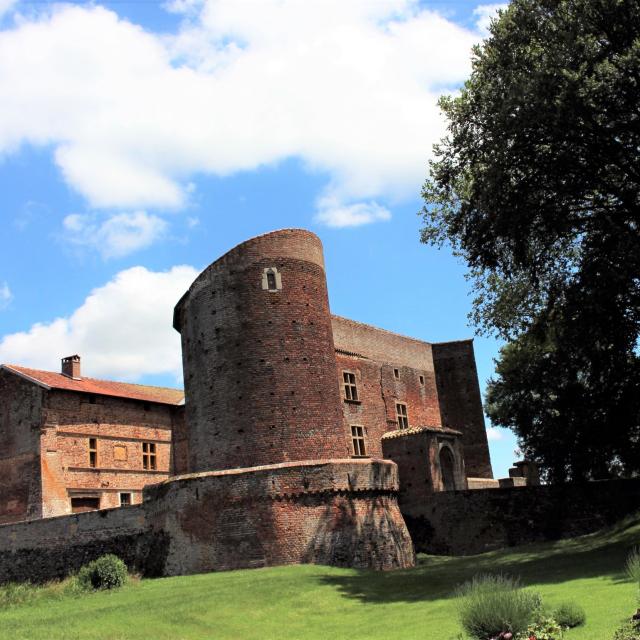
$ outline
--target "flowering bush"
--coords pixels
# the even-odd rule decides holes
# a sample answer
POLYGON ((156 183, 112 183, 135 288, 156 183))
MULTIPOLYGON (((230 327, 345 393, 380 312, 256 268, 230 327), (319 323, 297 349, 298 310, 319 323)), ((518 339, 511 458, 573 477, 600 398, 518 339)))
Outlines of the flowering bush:
POLYGON ((561 640, 563 637, 563 630, 556 620, 550 617, 542 618, 529 626, 525 632, 517 636, 516 640, 561 640))

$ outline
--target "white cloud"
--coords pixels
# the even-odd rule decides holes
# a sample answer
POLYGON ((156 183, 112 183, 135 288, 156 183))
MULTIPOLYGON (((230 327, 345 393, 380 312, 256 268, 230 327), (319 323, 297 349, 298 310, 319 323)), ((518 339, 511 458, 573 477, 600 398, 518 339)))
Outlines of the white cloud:
POLYGON ((489 427, 486 429, 488 441, 498 441, 503 439, 503 434, 498 428, 494 427, 489 427))
POLYGON ((496 4, 479 5, 473 12, 476 17, 476 27, 483 37, 486 37, 489 33, 489 28, 492 20, 498 17, 498 11, 506 9, 508 7, 508 3, 494 3, 496 4))
POLYGON ((94 215, 70 214, 64 218, 63 223, 66 232, 65 237, 73 244, 97 250, 105 259, 125 256, 135 251, 149 246, 164 234, 168 225, 163 219, 142 211, 114 214, 102 222, 94 215))
POLYGON ((336 197, 328 196, 320 199, 318 203, 318 210, 315 218, 317 222, 324 224, 330 227, 338 228, 359 226, 378 221, 385 221, 391 218, 389 210, 381 206, 375 202, 365 202, 349 204, 342 203, 336 197))
POLYGON ((136 380, 147 374, 174 374, 177 380, 181 374, 181 356, 179 335, 172 327, 172 314, 174 306, 196 277, 197 271, 191 266, 177 266, 166 272, 154 272, 141 267, 130 268, 119 273, 105 285, 92 291, 80 307, 69 316, 48 322, 34 324, 28 331, 6 335, 0 341, 0 362, 17 364, 58 371, 60 357, 78 352, 83 358, 83 373, 93 377, 110 377, 127 380, 136 380))
POLYGON ((12 293, 6 281, 0 284, 0 309, 6 308, 12 299, 13 297, 12 293))
POLYGON ((327 174, 332 193, 343 202, 417 197, 433 142, 443 134, 443 123, 436 102, 438 95, 463 81, 470 71, 470 46, 481 38, 479 33, 461 27, 411 0, 265 0, 247 3, 235 0, 176 0, 171 9, 183 12, 184 25, 174 38, 151 33, 99 6, 55 5, 37 19, 22 16, 15 27, 0 32, 0 154, 9 154, 22 144, 49 145, 66 181, 95 207, 138 208, 183 206, 189 197, 190 178, 197 173, 223 176, 298 156, 310 170, 327 174))

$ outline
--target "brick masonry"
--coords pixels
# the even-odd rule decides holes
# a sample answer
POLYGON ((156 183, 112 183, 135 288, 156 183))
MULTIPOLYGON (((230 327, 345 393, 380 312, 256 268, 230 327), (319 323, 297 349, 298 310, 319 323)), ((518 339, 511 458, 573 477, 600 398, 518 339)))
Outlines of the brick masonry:
POLYGON ((181 575, 208 571, 245 568, 305 562, 384 570, 414 566, 413 548, 396 500, 398 481, 396 466, 388 460, 334 460, 272 465, 247 469, 193 474, 146 487, 144 503, 135 506, 4 525, 0 539, 0 582, 25 579, 40 582, 63 576, 105 552, 116 552, 133 568, 146 575, 181 575))
POLYGON ((610 525, 629 515, 637 513, 640 508, 640 479, 590 482, 581 484, 574 483, 458 491, 435 494, 426 502, 402 509, 417 551, 450 555, 470 555, 501 548, 536 542, 555 540, 591 533, 610 525))

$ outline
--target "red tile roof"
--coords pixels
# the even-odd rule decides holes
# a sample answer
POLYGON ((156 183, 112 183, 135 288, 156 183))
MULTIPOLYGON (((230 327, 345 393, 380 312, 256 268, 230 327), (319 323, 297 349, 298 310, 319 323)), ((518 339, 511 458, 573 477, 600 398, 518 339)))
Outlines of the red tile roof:
POLYGON ((92 394, 97 394, 165 404, 176 405, 182 404, 184 397, 184 391, 179 389, 165 388, 89 378, 84 377, 79 380, 72 379, 60 373, 38 370, 15 365, 2 365, 2 367, 38 384, 49 388, 66 390, 92 394))

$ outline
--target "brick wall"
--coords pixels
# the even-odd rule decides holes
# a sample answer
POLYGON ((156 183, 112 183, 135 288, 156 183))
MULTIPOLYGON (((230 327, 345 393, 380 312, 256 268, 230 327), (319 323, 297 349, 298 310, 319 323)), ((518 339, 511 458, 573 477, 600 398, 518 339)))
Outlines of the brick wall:
POLYGON ((438 398, 443 425, 462 432, 466 472, 468 476, 479 478, 493 478, 490 457, 472 341, 467 340, 457 342, 432 344, 438 398))
POLYGON ((264 235, 241 244, 211 265, 199 276, 176 307, 175 326, 181 331, 186 402, 185 416, 188 426, 189 471, 197 471, 251 466, 287 461, 348 456, 347 444, 339 427, 342 422, 334 349, 320 239, 312 233, 300 230, 285 230, 264 235), (263 290, 264 269, 277 268, 282 287, 275 291, 263 290))
POLYGON ((40 418, 43 392, 41 388, 5 370, 0 369, 0 523, 14 522, 30 517, 41 517, 41 480, 39 451, 40 447, 40 418))
POLYGON ((99 498, 101 508, 120 506, 120 493, 130 493, 133 504, 141 501, 143 486, 169 478, 171 456, 172 406, 98 395, 92 395, 67 391, 51 390, 46 395, 42 429, 43 509, 46 517, 71 513, 71 497, 95 496, 99 498), (142 442, 154 443, 156 450, 156 469, 143 469, 142 442), (92 468, 89 463, 89 438, 95 438, 97 447, 97 465, 92 468))
POLYGON ((583 535, 613 524, 628 515, 637 513, 640 508, 640 479, 593 482, 589 483, 484 489, 438 493, 422 504, 402 510, 417 551, 451 555, 469 555, 500 548, 583 535))
POLYGON ((434 492, 445 490, 440 463, 440 452, 443 447, 447 447, 453 456, 455 464, 454 479, 456 489, 467 489, 463 453, 459 435, 442 429, 417 428, 404 431, 389 432, 382 440, 384 457, 394 461, 398 466, 400 486, 398 500, 402 513, 412 513, 430 500, 434 492))
POLYGON ((299 464, 288 463, 250 469, 194 474, 147 487, 144 502, 135 506, 0 526, 0 581, 27 580, 38 582, 60 577, 105 552, 117 553, 132 567, 146 575, 179 575, 209 571, 305 562, 378 569, 408 568, 414 564, 413 547, 396 502, 397 472, 394 463, 376 460, 335 460, 299 464))

